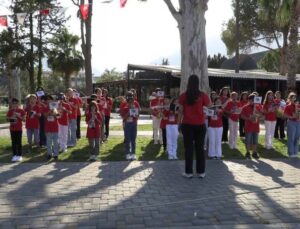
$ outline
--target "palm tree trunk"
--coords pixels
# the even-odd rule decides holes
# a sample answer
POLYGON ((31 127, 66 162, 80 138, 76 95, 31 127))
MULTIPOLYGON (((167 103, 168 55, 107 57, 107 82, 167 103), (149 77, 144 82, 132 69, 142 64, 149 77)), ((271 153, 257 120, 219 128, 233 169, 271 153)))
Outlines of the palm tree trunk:
POLYGON ((294 1, 294 3, 292 6, 292 11, 291 9, 292 15, 290 25, 289 45, 287 58, 288 68, 287 85, 287 89, 290 91, 295 91, 296 89, 296 76, 297 70, 298 42, 298 22, 299 16, 297 10, 297 1, 294 1))
POLYGON ((65 83, 65 89, 67 89, 71 87, 70 76, 70 74, 66 72, 64 73, 65 75, 64 79, 65 83))
POLYGON ((287 27, 282 31, 283 37, 283 44, 281 48, 280 49, 280 64, 279 71, 280 75, 286 75, 288 71, 287 61, 288 43, 288 38, 289 28, 287 27))

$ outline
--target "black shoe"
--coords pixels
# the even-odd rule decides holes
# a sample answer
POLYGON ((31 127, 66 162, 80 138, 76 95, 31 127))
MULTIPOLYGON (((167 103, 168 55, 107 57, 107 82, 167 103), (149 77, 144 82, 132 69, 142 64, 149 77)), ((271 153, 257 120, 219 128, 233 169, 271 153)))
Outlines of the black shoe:
POLYGON ((251 155, 250 152, 247 152, 246 155, 246 159, 251 159, 251 155))
POLYGON ((53 157, 55 162, 56 161, 58 160, 58 156, 55 156, 53 157))
POLYGON ((259 156, 257 152, 253 152, 252 155, 253 158, 258 159, 259 159, 259 156))
POLYGON ((47 158, 48 161, 52 159, 52 156, 50 155, 48 155, 47 158))

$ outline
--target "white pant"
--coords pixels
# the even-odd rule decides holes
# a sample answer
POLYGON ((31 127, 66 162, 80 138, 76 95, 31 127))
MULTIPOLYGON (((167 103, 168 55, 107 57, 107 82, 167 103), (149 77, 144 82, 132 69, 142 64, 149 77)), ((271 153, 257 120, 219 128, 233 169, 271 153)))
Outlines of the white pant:
POLYGON ((265 121, 265 147, 267 148, 271 148, 272 146, 272 142, 275 130, 276 122, 277 121, 265 121))
POLYGON ((64 125, 60 125, 59 123, 59 125, 58 140, 60 148, 61 151, 62 149, 62 151, 66 149, 67 149, 68 135, 68 126, 64 125))
POLYGON ((222 139, 223 127, 219 127, 213 128, 215 127, 209 127, 208 130, 208 137, 209 141, 208 156, 211 157, 222 157, 222 139))
POLYGON ((166 126, 167 144, 167 149, 168 155, 173 157, 177 157, 177 142, 179 134, 178 129, 178 125, 176 124, 172 125, 168 125, 166 126))
POLYGON ((156 142, 159 141, 162 143, 162 131, 160 127, 161 118, 158 118, 154 116, 152 116, 153 126, 154 141, 156 142))
POLYGON ((229 119, 229 145, 230 149, 234 149, 237 148, 238 129, 239 128, 238 125, 238 121, 236 122, 232 120, 229 117, 228 121, 229 119))

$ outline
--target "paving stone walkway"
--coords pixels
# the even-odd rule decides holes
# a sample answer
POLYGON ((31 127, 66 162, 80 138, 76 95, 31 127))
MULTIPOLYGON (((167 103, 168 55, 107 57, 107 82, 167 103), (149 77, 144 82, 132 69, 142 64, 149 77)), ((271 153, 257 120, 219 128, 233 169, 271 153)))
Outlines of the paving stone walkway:
POLYGON ((0 164, 0 228, 132 228, 159 228, 163 227, 176 228, 240 228, 300 228, 300 160, 281 159, 283 160, 235 161, 207 161, 207 175, 205 179, 187 179, 180 177, 184 167, 184 161, 131 162, 61 163, 42 164, 38 163, 8 164, 0 164))

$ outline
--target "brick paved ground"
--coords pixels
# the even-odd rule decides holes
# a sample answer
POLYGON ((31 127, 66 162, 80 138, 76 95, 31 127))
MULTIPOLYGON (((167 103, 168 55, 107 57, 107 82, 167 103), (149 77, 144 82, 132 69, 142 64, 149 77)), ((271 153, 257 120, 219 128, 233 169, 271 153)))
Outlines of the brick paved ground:
POLYGON ((88 163, 12 164, 0 164, 0 228, 114 228, 175 227, 179 228, 216 225, 241 228, 270 226, 280 228, 288 227, 293 228, 300 228, 300 159, 293 160, 283 159, 279 161, 264 160, 254 161, 207 161, 207 177, 203 180, 196 178, 188 180, 179 176, 183 170, 183 161, 131 162, 88 163))

